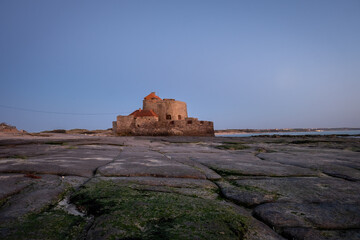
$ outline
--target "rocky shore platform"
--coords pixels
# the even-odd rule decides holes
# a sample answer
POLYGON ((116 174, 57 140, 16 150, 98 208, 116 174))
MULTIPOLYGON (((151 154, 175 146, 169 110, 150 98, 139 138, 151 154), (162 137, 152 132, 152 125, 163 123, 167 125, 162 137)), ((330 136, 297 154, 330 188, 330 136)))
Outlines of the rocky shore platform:
POLYGON ((351 240, 360 239, 360 138, 329 136, 268 136, 241 138, 201 137, 114 137, 59 134, 40 134, 32 136, 0 136, 0 239, 257 239, 261 240, 284 239, 344 239, 351 240))

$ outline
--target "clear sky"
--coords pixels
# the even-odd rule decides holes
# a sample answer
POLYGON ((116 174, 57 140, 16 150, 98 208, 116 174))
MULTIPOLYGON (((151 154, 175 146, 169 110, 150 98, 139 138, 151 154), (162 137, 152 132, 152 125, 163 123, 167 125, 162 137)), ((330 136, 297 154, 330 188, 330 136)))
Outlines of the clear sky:
POLYGON ((238 128, 350 127, 360 127, 360 0, 271 0, 228 1, 194 0, 142 0, 117 1, 104 0, 98 1, 0 0, 0 120, 29 131, 36 131, 59 128, 68 129, 74 128, 103 129, 110 128, 117 115, 129 113, 142 106, 142 98, 154 90, 161 98, 173 98, 187 102, 189 116, 214 121, 215 129, 238 128), (43 112, 90 114, 94 115, 55 114, 43 112), (25 111, 13 108, 31 109, 45 112, 25 111))

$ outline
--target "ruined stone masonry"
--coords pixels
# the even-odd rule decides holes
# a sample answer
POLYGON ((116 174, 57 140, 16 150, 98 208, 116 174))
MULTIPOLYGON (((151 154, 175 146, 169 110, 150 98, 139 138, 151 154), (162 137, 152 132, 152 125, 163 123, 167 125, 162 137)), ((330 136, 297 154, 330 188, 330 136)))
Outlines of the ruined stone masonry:
POLYGON ((128 135, 167 136, 214 136, 213 122, 209 121, 200 121, 196 118, 189 118, 187 112, 187 107, 185 102, 177 101, 173 99, 162 99, 153 92, 144 98, 143 103, 143 109, 139 109, 127 116, 123 116, 121 115, 117 116, 117 120, 113 122, 113 130, 115 135, 123 136, 128 135))

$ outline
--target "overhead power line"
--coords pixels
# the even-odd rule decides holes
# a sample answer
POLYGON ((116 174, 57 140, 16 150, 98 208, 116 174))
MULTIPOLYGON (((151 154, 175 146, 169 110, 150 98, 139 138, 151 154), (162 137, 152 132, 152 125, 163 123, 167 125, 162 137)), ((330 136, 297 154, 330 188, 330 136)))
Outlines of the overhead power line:
POLYGON ((39 110, 24 108, 17 107, 2 105, 0 105, 0 107, 10 109, 21 111, 34 112, 40 113, 53 114, 71 115, 107 115, 122 114, 120 113, 80 113, 68 112, 64 112, 46 111, 39 110))

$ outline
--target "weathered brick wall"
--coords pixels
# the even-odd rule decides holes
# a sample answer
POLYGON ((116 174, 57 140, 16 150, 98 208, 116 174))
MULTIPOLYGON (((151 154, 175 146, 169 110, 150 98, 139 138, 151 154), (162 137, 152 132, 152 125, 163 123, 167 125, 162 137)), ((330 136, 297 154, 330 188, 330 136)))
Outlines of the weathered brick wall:
POLYGON ((153 116, 149 116, 147 117, 141 117, 135 118, 135 127, 140 128, 147 128, 153 126, 157 121, 158 123, 158 117, 153 116))
POLYGON ((187 118, 184 120, 157 121, 156 117, 144 117, 133 119, 135 118, 118 117, 118 121, 114 124, 114 133, 117 135, 141 135, 154 136, 158 135, 173 136, 214 136, 213 122, 207 121, 199 121, 195 118, 187 118))
POLYGON ((135 126, 135 124, 134 117, 131 115, 127 116, 123 116, 119 115, 118 117, 117 115, 117 121, 115 122, 113 122, 113 130, 114 134, 119 135, 117 134, 124 135, 130 135, 132 134, 132 130, 135 126))

